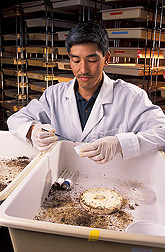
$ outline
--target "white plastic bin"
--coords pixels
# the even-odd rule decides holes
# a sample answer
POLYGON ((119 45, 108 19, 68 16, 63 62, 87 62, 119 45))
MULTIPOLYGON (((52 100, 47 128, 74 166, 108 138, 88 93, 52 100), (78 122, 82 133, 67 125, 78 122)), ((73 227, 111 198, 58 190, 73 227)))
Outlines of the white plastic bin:
POLYGON ((117 155, 114 160, 104 165, 95 164, 94 162, 86 158, 80 158, 73 148, 74 143, 70 142, 62 141, 56 144, 53 149, 46 153, 44 156, 27 175, 24 179, 3 203, 0 207, 0 224, 9 227, 9 229, 15 252, 52 252, 65 251, 70 252, 99 251, 110 252, 108 251, 123 252, 162 252, 165 248, 165 237, 146 235, 101 229, 96 230, 88 227, 69 225, 38 221, 33 219, 36 214, 38 209, 50 190, 52 184, 64 168, 73 169, 78 169, 80 174, 77 182, 85 189, 97 186, 119 189, 125 188, 125 195, 131 198, 135 197, 137 201, 141 202, 134 214, 135 221, 143 219, 150 220, 165 225, 165 216, 164 212, 165 206, 165 201, 164 197, 165 189, 165 185, 164 181, 165 175, 165 161, 161 154, 157 152, 128 160, 122 160, 121 156, 117 155), (130 184, 134 186, 133 190, 126 190, 126 185, 130 184), (146 190, 138 191, 138 184, 143 185, 146 190), (89 241, 91 236, 94 236, 94 241, 89 241), (135 188, 135 194, 133 194, 135 188))
MULTIPOLYGON (((4 200, 26 175, 32 168, 40 158, 41 156, 37 150, 28 144, 22 141, 16 137, 12 135, 9 131, 0 131, 0 158, 15 158, 19 156, 26 156, 32 160, 17 176, 3 191, 0 191, 0 201, 4 200)), ((1 174, 1 170, 0 172, 1 174)))

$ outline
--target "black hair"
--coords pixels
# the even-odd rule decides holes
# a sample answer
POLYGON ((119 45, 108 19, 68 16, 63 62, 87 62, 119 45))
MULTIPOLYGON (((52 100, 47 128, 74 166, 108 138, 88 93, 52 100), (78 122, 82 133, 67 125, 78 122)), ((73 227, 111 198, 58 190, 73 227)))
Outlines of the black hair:
POLYGON ((65 44, 68 53, 70 53, 70 50, 72 46, 76 44, 91 43, 95 43, 99 46, 98 47, 102 52, 103 56, 105 56, 105 55, 108 50, 109 43, 108 34, 106 30, 107 29, 102 28, 104 27, 98 23, 94 21, 86 21, 88 22, 83 22, 79 23, 70 30, 66 39, 65 44))

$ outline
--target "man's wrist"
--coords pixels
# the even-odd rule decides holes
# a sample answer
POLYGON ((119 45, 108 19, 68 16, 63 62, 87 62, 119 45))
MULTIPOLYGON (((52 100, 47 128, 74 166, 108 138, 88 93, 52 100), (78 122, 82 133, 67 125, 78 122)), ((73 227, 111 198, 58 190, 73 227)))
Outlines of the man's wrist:
POLYGON ((31 139, 32 130, 33 130, 35 126, 36 125, 32 125, 29 129, 29 130, 26 136, 30 141, 31 139))

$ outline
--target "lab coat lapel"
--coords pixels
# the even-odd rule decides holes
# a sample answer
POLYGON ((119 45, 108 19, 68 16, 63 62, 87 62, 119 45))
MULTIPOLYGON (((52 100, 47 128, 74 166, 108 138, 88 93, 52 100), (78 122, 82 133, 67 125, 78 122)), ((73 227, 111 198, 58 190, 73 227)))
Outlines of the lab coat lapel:
POLYGON ((91 112, 86 124, 84 130, 82 134, 81 141, 83 141, 83 140, 95 125, 103 118, 104 114, 103 105, 98 96, 97 98, 91 112))
POLYGON ((71 81, 70 85, 67 90, 65 94, 66 100, 65 105, 64 103, 65 109, 65 110, 68 115, 72 121, 77 131, 77 134, 80 136, 82 133, 82 129, 80 120, 78 111, 77 106, 77 104, 74 92, 74 88, 75 78, 71 81))
POLYGON ((84 130, 82 134, 81 141, 85 140, 84 139, 90 132, 99 122, 103 117, 104 115, 104 104, 111 103, 112 103, 113 97, 113 80, 111 80, 103 71, 104 77, 104 81, 101 88, 99 95, 98 95, 91 112, 86 124, 84 130))

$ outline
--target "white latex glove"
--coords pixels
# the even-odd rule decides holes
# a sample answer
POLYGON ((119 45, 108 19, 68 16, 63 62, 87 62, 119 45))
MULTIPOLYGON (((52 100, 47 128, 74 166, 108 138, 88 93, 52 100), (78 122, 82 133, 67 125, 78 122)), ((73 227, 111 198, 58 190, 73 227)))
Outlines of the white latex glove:
POLYGON ((83 147, 79 150, 81 151, 80 156, 81 157, 87 157, 99 164, 103 164, 113 159, 117 153, 121 152, 121 147, 118 138, 115 136, 106 136, 108 137, 101 138, 97 140, 92 143, 81 146, 83 147))
POLYGON ((43 124, 39 123, 35 125, 32 131, 31 138, 33 146, 39 150, 41 152, 48 150, 52 145, 54 143, 58 140, 58 137, 54 135, 55 131, 55 128, 54 130, 50 124, 43 124), (49 131, 46 131, 42 130, 43 127, 45 129, 49 131))

